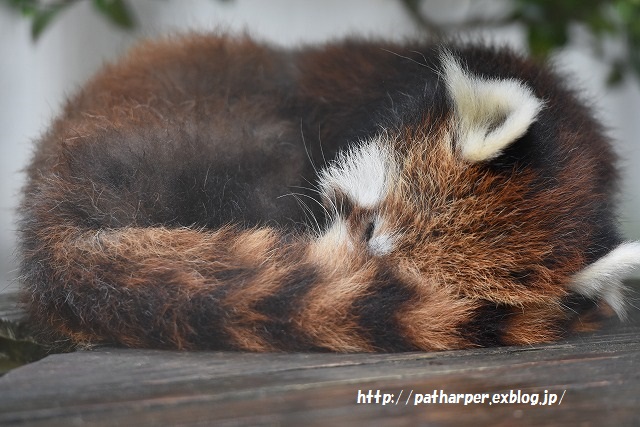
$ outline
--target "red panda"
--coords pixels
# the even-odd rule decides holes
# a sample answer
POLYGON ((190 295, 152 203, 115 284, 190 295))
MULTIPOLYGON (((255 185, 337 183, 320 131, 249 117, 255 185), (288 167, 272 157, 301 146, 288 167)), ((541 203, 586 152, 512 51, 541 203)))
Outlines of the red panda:
POLYGON ((462 44, 352 40, 288 50, 258 43, 247 37, 191 35, 141 44, 118 63, 107 66, 68 102, 63 113, 36 145, 20 210, 20 251, 24 301, 35 326, 76 343, 109 343, 135 347, 261 351, 321 351, 350 352, 438 350, 501 345, 520 345, 557 340, 575 329, 590 328, 594 313, 625 312, 622 276, 640 262, 640 243, 623 242, 616 229, 613 197, 618 182, 613 149, 593 115, 550 69, 505 49, 462 44))

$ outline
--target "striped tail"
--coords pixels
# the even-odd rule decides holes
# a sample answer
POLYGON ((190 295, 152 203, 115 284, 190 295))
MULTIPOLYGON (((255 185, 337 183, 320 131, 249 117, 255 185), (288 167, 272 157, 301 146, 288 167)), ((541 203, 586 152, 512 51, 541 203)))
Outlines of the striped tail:
POLYGON ((133 347, 189 349, 227 349, 257 351, 290 351, 313 350, 344 351, 390 351, 465 347, 475 344, 463 335, 463 327, 478 304, 455 298, 443 291, 417 284, 396 275, 390 267, 363 254, 349 253, 338 248, 328 251, 323 242, 282 235, 272 229, 239 230, 231 228, 209 231, 180 228, 127 228, 84 232, 70 226, 51 226, 40 230, 39 245, 26 253, 23 268, 30 313, 35 321, 79 343, 111 342, 133 347))

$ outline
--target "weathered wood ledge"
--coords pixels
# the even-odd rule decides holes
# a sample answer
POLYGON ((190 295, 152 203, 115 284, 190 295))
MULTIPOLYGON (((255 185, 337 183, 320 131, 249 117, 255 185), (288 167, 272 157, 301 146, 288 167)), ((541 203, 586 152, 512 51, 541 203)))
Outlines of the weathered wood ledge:
MULTIPOLYGON (((510 347, 429 353, 377 354, 259 354, 224 352, 181 352, 103 348, 53 355, 13 370, 0 378, 0 425, 59 426, 155 426, 184 425, 188 426, 291 425, 508 425, 570 425, 591 426, 606 425, 627 426, 640 425, 640 310, 634 308, 627 323, 612 322, 596 333, 579 335, 558 343, 523 347, 510 347), (503 403, 425 403, 435 393, 439 400, 442 394, 497 395, 503 403), (523 402, 525 396, 539 395, 538 405, 523 402), (541 405, 542 401, 550 402, 552 394, 558 400, 551 405, 541 405), (520 403, 507 403, 519 396, 520 403)), ((640 283, 636 283, 634 295, 637 300, 640 283)))

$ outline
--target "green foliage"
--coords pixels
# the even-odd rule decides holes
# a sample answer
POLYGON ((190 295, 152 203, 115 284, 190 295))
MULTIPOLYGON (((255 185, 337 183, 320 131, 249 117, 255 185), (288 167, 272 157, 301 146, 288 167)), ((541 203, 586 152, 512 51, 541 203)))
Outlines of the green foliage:
MULTIPOLYGON (((38 39, 53 20, 63 11, 81 0, 64 0, 52 1, 30 0, 5 0, 3 1, 13 8, 20 11, 24 16, 31 19, 31 34, 34 41, 38 39)), ((95 9, 111 23, 123 29, 130 29, 135 27, 136 21, 128 5, 126 0, 91 0, 95 9)))
MULTIPOLYGON (((640 0, 509 0, 510 12, 500 17, 488 19, 480 19, 470 18, 465 22, 453 24, 442 24, 431 19, 428 13, 429 0, 397 0, 402 4, 407 12, 426 33, 436 36, 450 36, 464 30, 482 28, 493 28, 518 23, 524 27, 530 52, 535 56, 544 57, 571 42, 571 31, 573 26, 580 26, 592 34, 591 47, 594 52, 610 65, 609 83, 617 83, 629 74, 634 74, 640 79, 640 0), (606 44, 612 40, 620 40, 624 47, 622 52, 612 58, 606 51, 606 44)), ((61 12, 82 0, 0 0, 0 4, 5 4, 20 12, 31 20, 32 39, 36 41, 61 12)), ((96 11, 115 26, 124 29, 135 28, 136 19, 129 5, 129 0, 83 0, 91 1, 96 11)), ((233 0, 216 0, 222 2, 228 2, 233 0)))
POLYGON ((633 74, 640 79, 640 0, 510 0, 510 12, 496 19, 471 19, 456 25, 436 23, 428 17, 428 0, 399 0, 420 28, 433 35, 446 36, 465 30, 483 28, 493 28, 517 23, 522 25, 526 33, 528 46, 532 56, 545 57, 571 42, 571 31, 573 27, 580 26, 591 34, 591 49, 596 55, 609 64, 610 70, 608 82, 613 84, 621 81, 625 75, 633 74), (622 52, 613 57, 607 52, 606 44, 616 40, 623 43, 622 52))
POLYGON ((609 61, 610 71, 608 82, 615 83, 621 81, 625 74, 633 73, 640 78, 640 0, 565 0, 561 1, 545 0, 516 0, 515 9, 509 20, 524 23, 527 33, 529 47, 533 55, 546 56, 558 48, 565 46, 569 40, 569 30, 571 25, 580 25, 592 34, 592 50, 604 59, 609 61), (613 39, 621 39, 625 50, 624 54, 613 58, 607 58, 605 43, 613 39))
POLYGON ((127 5, 124 0, 93 0, 93 4, 97 9, 101 13, 114 24, 122 28, 129 29, 135 27, 135 21, 127 5))

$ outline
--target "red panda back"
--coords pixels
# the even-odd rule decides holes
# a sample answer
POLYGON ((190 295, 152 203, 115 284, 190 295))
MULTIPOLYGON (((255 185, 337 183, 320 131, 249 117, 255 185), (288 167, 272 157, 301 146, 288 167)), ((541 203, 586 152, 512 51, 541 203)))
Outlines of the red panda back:
POLYGON ((624 313, 620 276, 639 262, 640 244, 620 242, 615 226, 611 197, 616 178, 613 153, 597 122, 550 71, 510 52, 483 47, 350 41, 288 52, 241 38, 196 35, 144 44, 118 64, 108 66, 77 95, 37 146, 21 208, 21 250, 25 300, 33 320, 44 329, 78 343, 109 342, 130 346, 190 349, 377 351, 433 350, 549 341, 562 337, 579 314, 601 302, 624 313))

